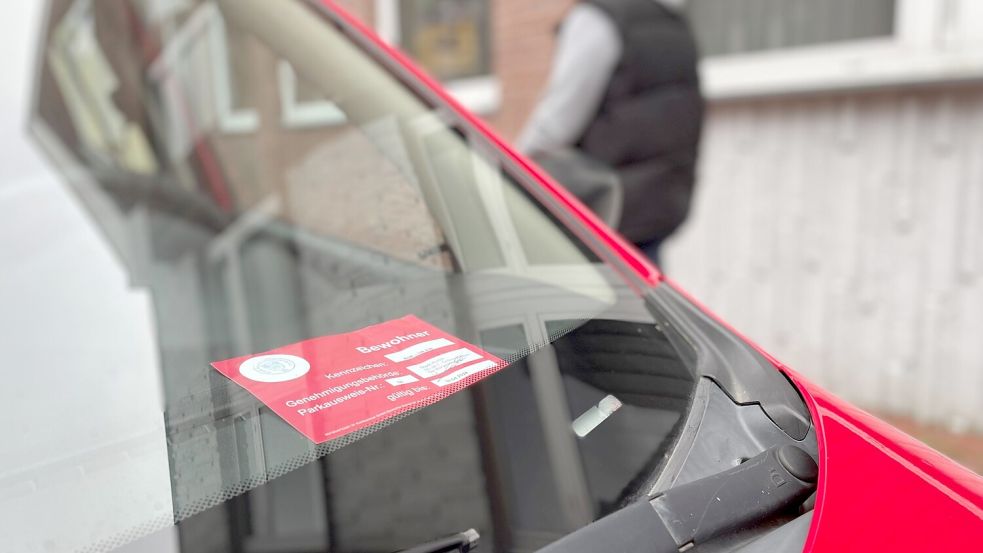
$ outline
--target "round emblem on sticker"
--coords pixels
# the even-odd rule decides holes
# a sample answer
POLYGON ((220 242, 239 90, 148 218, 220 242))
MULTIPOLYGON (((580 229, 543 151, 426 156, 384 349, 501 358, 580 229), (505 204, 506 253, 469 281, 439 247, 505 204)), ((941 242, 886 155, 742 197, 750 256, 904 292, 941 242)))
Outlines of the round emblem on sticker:
POLYGON ((254 381, 272 383, 289 381, 305 375, 310 369, 310 365, 308 361, 298 356, 277 354, 254 357, 247 360, 240 365, 239 371, 242 376, 254 381))

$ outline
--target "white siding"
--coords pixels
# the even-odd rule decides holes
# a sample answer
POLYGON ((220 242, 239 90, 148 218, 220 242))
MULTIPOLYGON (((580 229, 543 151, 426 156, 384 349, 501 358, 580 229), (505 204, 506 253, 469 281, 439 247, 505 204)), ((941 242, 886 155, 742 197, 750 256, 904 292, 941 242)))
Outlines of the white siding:
POLYGON ((983 87, 842 94, 835 96, 718 102, 711 107, 702 154, 700 180, 692 218, 666 248, 666 267, 670 275, 714 310, 784 362, 834 392, 868 409, 913 416, 920 421, 942 423, 955 430, 983 429, 983 87))

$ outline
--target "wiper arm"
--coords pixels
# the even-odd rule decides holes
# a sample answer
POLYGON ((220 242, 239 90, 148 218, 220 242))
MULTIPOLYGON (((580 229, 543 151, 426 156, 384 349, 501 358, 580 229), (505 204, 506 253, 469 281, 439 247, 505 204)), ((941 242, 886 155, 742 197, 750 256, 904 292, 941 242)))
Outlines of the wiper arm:
POLYGON ((799 504, 809 496, 815 488, 818 475, 817 463, 804 450, 792 445, 772 448, 726 471, 670 489, 654 498, 637 502, 572 533, 543 549, 538 553, 595 553, 599 551, 621 551, 633 553, 674 553, 691 544, 697 545, 730 531, 762 521, 775 514, 799 504))
POLYGON ((480 536, 475 529, 470 529, 465 531, 430 542, 422 544, 401 551, 398 553, 468 553, 476 548, 480 536))

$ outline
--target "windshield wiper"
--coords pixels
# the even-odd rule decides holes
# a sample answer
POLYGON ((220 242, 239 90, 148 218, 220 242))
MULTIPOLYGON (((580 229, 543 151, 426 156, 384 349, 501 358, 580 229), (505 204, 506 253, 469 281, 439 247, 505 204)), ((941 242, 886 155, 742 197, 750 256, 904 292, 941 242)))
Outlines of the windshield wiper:
POLYGON ((402 550, 398 553, 468 553, 476 548, 480 535, 475 529, 471 529, 430 542, 412 547, 408 549, 402 550))
POLYGON ((772 448, 726 471, 673 488, 653 498, 637 502, 572 533, 543 549, 538 553, 595 553, 599 551, 621 551, 635 553, 676 553, 692 545, 698 545, 723 534, 759 522, 799 504, 811 494, 816 486, 818 467, 811 456, 793 444, 772 448))

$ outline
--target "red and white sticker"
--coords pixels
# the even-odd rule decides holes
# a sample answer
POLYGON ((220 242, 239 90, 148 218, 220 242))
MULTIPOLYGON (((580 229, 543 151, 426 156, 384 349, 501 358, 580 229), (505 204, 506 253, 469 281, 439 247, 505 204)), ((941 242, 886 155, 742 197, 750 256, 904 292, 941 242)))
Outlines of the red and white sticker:
POLYGON ((314 338, 261 353, 210 363, 214 368, 250 392, 300 432, 316 443, 335 439, 445 397, 494 373, 505 365, 502 360, 411 315, 348 333, 314 338), (464 386, 450 387, 463 382, 464 386))

